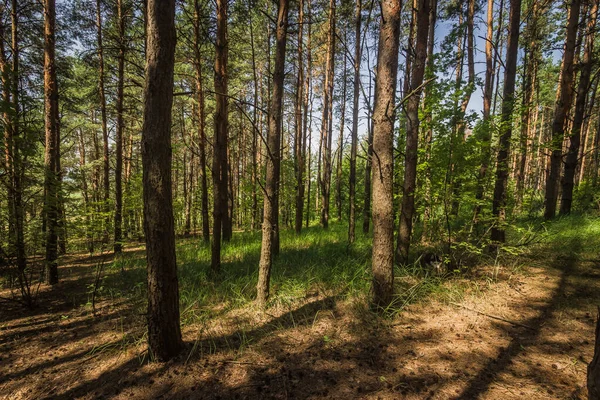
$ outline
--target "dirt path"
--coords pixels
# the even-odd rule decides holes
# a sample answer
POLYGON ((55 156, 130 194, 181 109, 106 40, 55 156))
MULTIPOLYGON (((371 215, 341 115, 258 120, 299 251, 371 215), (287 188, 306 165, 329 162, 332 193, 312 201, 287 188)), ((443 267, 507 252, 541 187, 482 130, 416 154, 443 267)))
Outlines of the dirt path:
POLYGON ((314 292, 286 309, 270 310, 267 315, 248 308, 227 313, 223 317, 183 329, 187 349, 178 360, 162 365, 148 364, 144 348, 144 321, 137 306, 119 298, 103 300, 95 317, 69 295, 73 287, 85 287, 82 281, 90 282, 94 262, 75 260, 68 268, 67 279, 51 292, 41 293, 42 307, 29 313, 3 302, 0 309, 0 397, 8 399, 73 398, 95 399, 99 398, 298 399, 429 399, 560 399, 585 398, 585 370, 592 355, 595 308, 600 302, 600 266, 597 260, 581 260, 575 254, 553 260, 552 265, 528 266, 514 275, 502 269, 497 280, 490 280, 491 270, 480 270, 476 279, 453 280, 447 284, 468 286, 455 304, 435 301, 410 306, 393 320, 380 320, 365 310, 360 299, 341 299, 332 294, 314 292), (483 313, 520 323, 516 325, 488 317, 483 313))

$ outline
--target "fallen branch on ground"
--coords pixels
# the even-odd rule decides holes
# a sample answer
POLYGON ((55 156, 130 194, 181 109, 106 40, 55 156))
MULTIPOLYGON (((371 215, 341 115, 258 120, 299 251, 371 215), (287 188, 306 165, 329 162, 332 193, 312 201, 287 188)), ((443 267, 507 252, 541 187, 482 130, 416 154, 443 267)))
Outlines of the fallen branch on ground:
POLYGON ((458 303, 450 302, 450 304, 454 305, 461 308, 465 309, 490 318, 493 319, 499 320, 510 324, 521 327, 531 330, 536 330, 536 329, 530 326, 522 324, 518 322, 513 321, 497 316, 485 313, 481 311, 467 307, 458 303))

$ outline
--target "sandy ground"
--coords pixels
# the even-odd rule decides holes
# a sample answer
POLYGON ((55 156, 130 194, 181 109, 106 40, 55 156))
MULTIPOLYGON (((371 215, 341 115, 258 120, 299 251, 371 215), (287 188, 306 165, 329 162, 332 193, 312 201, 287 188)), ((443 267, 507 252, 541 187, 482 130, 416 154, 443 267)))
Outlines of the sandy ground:
POLYGON ((456 302, 433 300, 413 304, 391 319, 378 318, 366 311, 362 299, 342 299, 331 293, 315 291, 287 307, 260 312, 250 307, 224 313, 221 317, 184 328, 185 350, 178 359, 165 364, 149 363, 145 350, 143 306, 131 304, 124 299, 103 297, 94 316, 82 293, 81 288, 93 281, 94 260, 73 258, 60 270, 65 278, 56 288, 41 287, 38 309, 29 311, 9 302, 0 302, 0 399, 102 399, 328 399, 559 399, 586 398, 585 380, 587 364, 592 358, 596 307, 600 302, 600 265, 597 260, 581 261, 574 257, 554 260, 548 265, 534 261, 517 273, 502 269, 495 280, 490 278, 496 271, 485 267, 475 271, 474 277, 449 280, 446 284, 466 287, 456 302))

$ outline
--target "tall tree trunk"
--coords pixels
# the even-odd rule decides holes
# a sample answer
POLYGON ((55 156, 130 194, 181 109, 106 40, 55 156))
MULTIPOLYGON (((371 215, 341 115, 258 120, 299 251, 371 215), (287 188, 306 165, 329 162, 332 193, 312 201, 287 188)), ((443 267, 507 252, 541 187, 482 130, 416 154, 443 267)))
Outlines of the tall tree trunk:
MULTIPOLYGON (((364 193, 363 220, 362 229, 364 234, 368 234, 370 229, 371 211, 372 178, 373 139, 374 131, 374 121, 372 108, 369 111, 369 117, 367 127, 368 132, 367 135, 367 158, 365 168, 364 193)), ((371 97, 371 92, 372 86, 370 81, 368 96, 370 100, 371 97)), ((377 97, 377 82, 375 82, 375 87, 374 89, 375 97, 377 97)))
POLYGON ((393 212, 393 143, 395 112, 395 97, 398 63, 399 37, 401 9, 401 2, 397 0, 383 0, 381 4, 381 17, 377 63, 376 90, 373 119, 374 123, 372 168, 374 173, 372 201, 373 205, 373 237, 372 264, 373 280, 372 284, 373 304, 381 309, 391 303, 393 295, 393 261, 394 257, 393 234, 394 217, 393 212))
POLYGON ((595 30, 598 8, 598 0, 592 0, 589 9, 589 16, 588 20, 583 59, 580 65, 580 75, 576 98, 575 109, 571 131, 569 148, 566 157, 564 175, 562 183, 562 195, 560 207, 560 214, 565 215, 571 213, 575 172, 577 167, 580 143, 581 130, 585 117, 586 102, 589 90, 592 68, 592 57, 594 50, 594 44, 595 30))
POLYGON ((491 130, 492 130, 490 118, 494 83, 494 67, 493 44, 494 0, 488 0, 487 7, 487 28, 485 50, 486 65, 484 86, 483 93, 482 134, 481 141, 481 162, 478 174, 476 192, 476 203, 474 211, 473 220, 474 225, 478 226, 481 212, 485 189, 485 182, 491 155, 491 150, 490 146, 491 138, 491 130))
POLYGON ((328 229, 330 202, 330 197, 331 175, 332 171, 331 164, 331 150, 332 146, 331 133, 332 118, 331 113, 334 80, 335 40, 336 31, 335 22, 336 0, 330 0, 329 7, 329 23, 328 32, 327 57, 325 75, 323 101, 323 111, 321 133, 321 137, 322 147, 321 151, 322 163, 322 173, 320 185, 321 193, 321 225, 326 229, 328 229))
POLYGON ((558 186, 561 169, 562 159, 562 147, 563 143, 565 126, 573 98, 574 64, 574 60, 578 27, 581 0, 572 0, 569 9, 568 21, 566 31, 566 38, 562 64, 561 79, 559 87, 559 95, 556 104, 554 118, 552 125, 552 136, 550 146, 551 151, 550 164, 550 170, 546 180, 545 205, 545 210, 544 215, 545 219, 553 219, 556 213, 556 207, 558 196, 558 186))
MULTIPOLYGON (((252 155, 251 159, 252 177, 252 197, 251 220, 251 226, 253 230, 257 229, 259 217, 258 202, 258 192, 257 188, 258 184, 258 146, 259 148, 258 138, 260 134, 258 127, 258 109, 259 87, 256 58, 254 31, 254 27, 252 21, 250 23, 250 33, 252 57, 253 78, 254 84, 253 109, 252 138, 252 155)), ((302 29, 301 25, 298 29, 302 29)))
POLYGON ((123 196, 122 183, 123 159, 123 133, 124 129, 123 114, 124 90, 125 47, 125 17, 123 7, 123 0, 117 0, 117 20, 119 43, 119 52, 117 62, 117 87, 116 110, 117 117, 116 122, 116 133, 115 137, 116 153, 115 176, 115 203, 114 226, 114 252, 119 254, 122 250, 122 216, 123 204, 122 200, 123 196))
POLYGON ((507 46, 506 67, 504 79, 502 110, 500 125, 499 142, 499 149, 497 157, 496 170, 496 174, 492 212, 496 220, 491 232, 491 238, 494 243, 505 243, 505 231, 504 224, 506 217, 506 194, 508 175, 508 159, 510 148, 510 141, 512 133, 512 124, 511 120, 515 102, 515 94, 514 96, 518 51, 519 30, 520 18, 521 0, 510 0, 509 34, 507 46))
POLYGON ((45 279, 47 284, 58 284, 58 213, 59 201, 58 197, 60 181, 58 167, 58 160, 60 156, 58 96, 58 87, 56 77, 55 54, 55 0, 44 0, 44 87, 45 109, 45 181, 44 185, 45 193, 46 246, 46 274, 45 279))
MULTIPOLYGON (((343 160, 344 138, 345 117, 346 109, 347 69, 347 57, 345 54, 342 75, 342 100, 341 105, 340 128, 338 143, 338 149, 336 169, 336 199, 337 217, 340 222, 342 219, 342 166, 343 160)), ((346 31, 344 31, 344 43, 347 44, 347 38, 346 31)))
POLYGON ((109 219, 110 207, 109 203, 110 193, 109 168, 109 144, 107 120, 106 103, 104 75, 104 53, 102 23, 101 0, 96 0, 96 17, 98 65, 98 83, 101 117, 101 124, 103 143, 103 195, 104 205, 103 209, 106 214, 104 223, 103 238, 104 243, 108 243, 109 233, 109 219))
POLYGON ((174 59, 176 40, 175 21, 175 0, 148 0, 146 79, 144 90, 144 120, 142 134, 143 186, 144 206, 144 229, 146 241, 146 251, 148 282, 148 341, 151 354, 160 361, 165 361, 176 355, 183 348, 180 328, 179 295, 175 247, 174 224, 172 201, 172 183, 171 164, 172 160, 171 139, 171 131, 174 72, 174 59))
POLYGON ((356 208, 356 165, 358 141, 358 123, 360 104, 360 70, 362 54, 361 48, 362 5, 361 0, 356 0, 355 13, 355 47, 354 58, 353 105, 351 141, 350 168, 349 177, 349 221, 348 240, 352 244, 355 240, 356 208))
POLYGON ((266 171, 264 205, 261 250, 257 288, 257 302, 261 308, 265 306, 269 296, 269 286, 273 253, 273 243, 275 227, 278 223, 275 218, 279 217, 273 211, 276 199, 279 195, 277 184, 277 167, 281 137, 282 117, 282 104, 284 89, 284 74, 286 41, 288 21, 289 0, 280 0, 278 14, 276 34, 276 46, 275 65, 273 79, 273 94, 271 100, 267 141, 267 167, 266 171))
POLYGON ((208 243, 210 239, 209 216, 208 189, 206 165, 206 137, 205 128, 206 124, 204 92, 202 78, 202 62, 200 50, 202 39, 200 27, 201 27, 201 12, 199 0, 194 0, 195 13, 194 30, 194 48, 196 80, 196 93, 198 105, 198 124, 197 124, 199 140, 199 163, 200 173, 201 195, 202 234, 203 242, 208 243))
POLYGON ((298 6, 298 75, 296 85, 295 112, 295 127, 294 150, 294 165, 296 177, 295 231, 297 234, 301 233, 303 218, 304 190, 304 170, 305 168, 303 155, 305 151, 305 131, 303 122, 305 121, 304 115, 304 84, 303 45, 304 1, 300 0, 298 6))
POLYGON ((419 126, 419 107, 426 62, 427 54, 427 45, 429 33, 430 11, 431 7, 430 0, 418 0, 416 20, 416 34, 415 57, 412 64, 411 79, 409 90, 405 95, 407 124, 404 181, 402 204, 399 226, 399 233, 396 254, 397 262, 407 263, 412 231, 412 224, 415 207, 415 195, 417 171, 418 136, 419 126))
POLYGON ((216 39, 215 74, 214 80, 216 96, 215 127, 212 176, 213 174, 213 191, 214 195, 213 208, 213 234, 211 264, 212 274, 220 274, 220 256, 222 233, 222 229, 228 222, 228 181, 227 152, 228 128, 227 70, 228 47, 227 38, 227 0, 217 0, 217 35, 216 39))

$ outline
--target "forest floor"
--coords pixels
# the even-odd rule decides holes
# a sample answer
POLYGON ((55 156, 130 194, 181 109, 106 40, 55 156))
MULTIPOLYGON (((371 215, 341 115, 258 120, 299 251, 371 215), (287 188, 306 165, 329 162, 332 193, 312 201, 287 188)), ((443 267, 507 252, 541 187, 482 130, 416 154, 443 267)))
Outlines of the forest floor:
MULTIPOLYGON (((272 306, 264 313, 251 304, 257 253, 256 236, 233 242, 240 249, 225 254, 224 268, 241 269, 218 284, 206 283, 201 272, 192 273, 199 264, 187 263, 190 258, 206 257, 208 250, 195 239, 184 239, 178 246, 181 286, 183 335, 186 345, 180 357, 165 364, 148 362, 145 341, 144 311, 143 248, 132 248, 117 261, 102 255, 72 255, 61 259, 61 283, 52 288, 40 286, 37 309, 27 310, 12 302, 0 303, 0 399, 77 398, 162 399, 479 399, 557 399, 586 398, 586 366, 592 358, 596 309, 600 301, 600 219, 579 217, 554 222, 538 243, 530 245, 527 252, 445 278, 433 278, 398 270, 399 304, 390 317, 375 316, 366 305, 368 282, 368 243, 351 254, 354 264, 348 262, 343 226, 327 235, 315 233, 288 246, 284 236, 281 255, 275 266, 272 306), (97 269, 104 264, 94 313, 89 302, 97 269), (330 266, 332 275, 318 275, 324 264, 330 266), (319 268, 314 266, 318 259, 327 259, 319 268), (296 271, 305 268, 312 279, 296 271)), ((11 293, 5 288, 0 295, 7 298, 11 293)))

